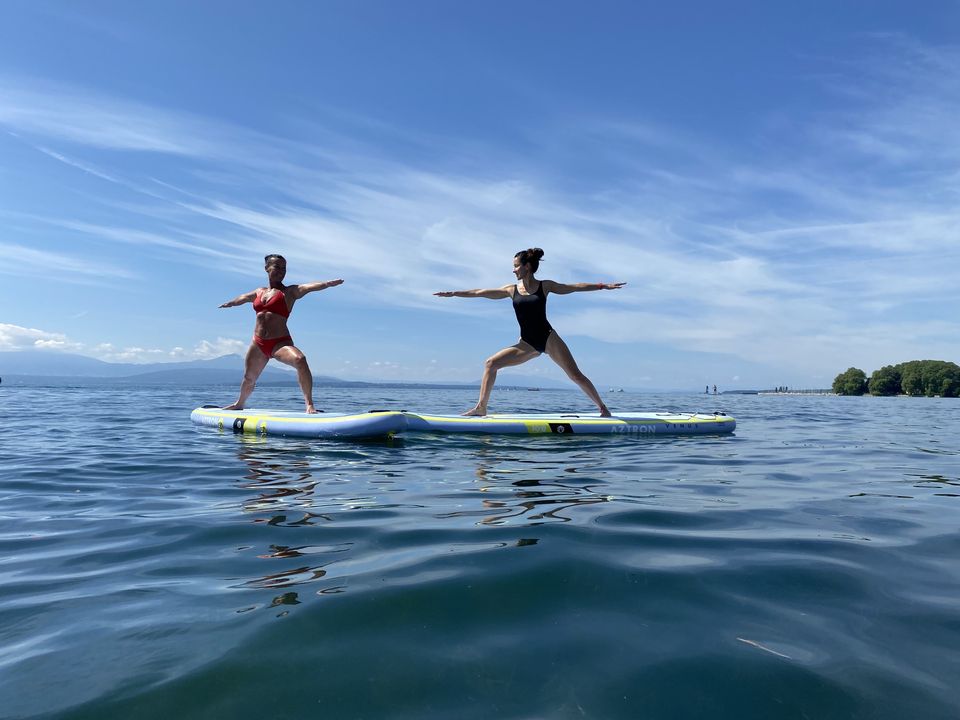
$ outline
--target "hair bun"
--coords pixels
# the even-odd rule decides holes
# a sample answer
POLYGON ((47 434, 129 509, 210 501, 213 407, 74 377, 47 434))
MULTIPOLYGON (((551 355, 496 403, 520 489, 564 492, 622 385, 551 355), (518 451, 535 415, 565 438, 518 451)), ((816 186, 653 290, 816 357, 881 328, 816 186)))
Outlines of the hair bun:
POLYGON ((538 270, 540 259, 544 256, 544 251, 540 248, 528 248, 528 249, 517 252, 514 257, 522 264, 529 264, 534 273, 538 270))

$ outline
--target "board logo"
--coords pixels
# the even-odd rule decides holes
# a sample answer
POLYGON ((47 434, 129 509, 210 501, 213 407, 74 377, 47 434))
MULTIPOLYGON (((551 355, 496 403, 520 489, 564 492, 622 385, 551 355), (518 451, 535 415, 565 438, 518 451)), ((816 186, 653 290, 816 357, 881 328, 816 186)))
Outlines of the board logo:
POLYGON ((611 432, 615 434, 654 434, 657 430, 657 425, 637 425, 629 425, 615 426, 611 428, 611 432))
POLYGON ((550 429, 552 433, 559 434, 573 434, 573 430, 570 423, 549 423, 550 429))
POLYGON ((244 430, 244 425, 247 418, 243 417, 239 417, 234 419, 232 428, 234 433, 242 433, 244 430))

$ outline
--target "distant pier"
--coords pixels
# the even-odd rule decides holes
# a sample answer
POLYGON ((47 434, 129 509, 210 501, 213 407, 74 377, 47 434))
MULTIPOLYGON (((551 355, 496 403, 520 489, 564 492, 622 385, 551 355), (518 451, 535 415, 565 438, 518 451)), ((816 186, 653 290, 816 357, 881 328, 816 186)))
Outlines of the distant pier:
POLYGON ((761 390, 756 393, 759 395, 835 395, 832 389, 800 389, 788 388, 790 389, 780 390, 773 389, 767 390, 761 390))

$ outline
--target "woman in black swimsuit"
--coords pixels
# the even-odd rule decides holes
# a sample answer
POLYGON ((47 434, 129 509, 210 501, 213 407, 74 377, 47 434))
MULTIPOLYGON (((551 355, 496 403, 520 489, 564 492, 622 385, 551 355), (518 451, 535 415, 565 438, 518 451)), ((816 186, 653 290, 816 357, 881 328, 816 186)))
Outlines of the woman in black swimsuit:
POLYGON ((521 332, 519 343, 502 350, 486 360, 481 386, 480 397, 476 406, 463 415, 486 416, 488 402, 499 369, 522 364, 546 352, 599 408, 601 417, 609 417, 610 413, 593 384, 579 369, 566 344, 552 328, 546 318, 546 297, 548 293, 565 294, 581 291, 614 290, 623 287, 626 283, 589 283, 563 284, 548 280, 539 281, 534 276, 544 252, 539 247, 517 252, 514 258, 514 272, 518 283, 495 289, 441 292, 434 293, 440 297, 479 297, 491 299, 511 298, 521 332))

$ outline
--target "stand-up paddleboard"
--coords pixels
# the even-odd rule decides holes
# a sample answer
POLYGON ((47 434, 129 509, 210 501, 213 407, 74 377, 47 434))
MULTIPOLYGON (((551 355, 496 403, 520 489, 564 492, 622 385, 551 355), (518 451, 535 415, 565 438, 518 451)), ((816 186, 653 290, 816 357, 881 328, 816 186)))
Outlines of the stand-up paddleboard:
POLYGON ((634 412, 616 413, 613 417, 603 418, 596 414, 495 414, 479 417, 467 417, 456 415, 431 415, 406 412, 407 431, 454 433, 516 434, 630 435, 635 436, 659 434, 682 435, 732 433, 737 425, 735 419, 722 413, 709 414, 649 413, 634 412))
POLYGON ((191 419, 195 424, 215 427, 219 429, 239 433, 267 435, 277 435, 312 438, 357 438, 389 436, 405 428, 407 421, 403 413, 398 411, 371 411, 357 414, 325 413, 312 414, 266 409, 225 410, 215 406, 204 406, 191 412, 191 419))

